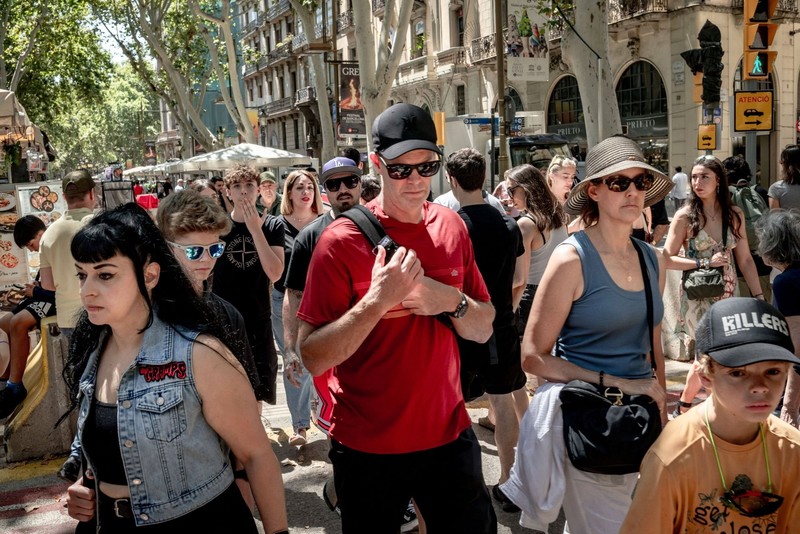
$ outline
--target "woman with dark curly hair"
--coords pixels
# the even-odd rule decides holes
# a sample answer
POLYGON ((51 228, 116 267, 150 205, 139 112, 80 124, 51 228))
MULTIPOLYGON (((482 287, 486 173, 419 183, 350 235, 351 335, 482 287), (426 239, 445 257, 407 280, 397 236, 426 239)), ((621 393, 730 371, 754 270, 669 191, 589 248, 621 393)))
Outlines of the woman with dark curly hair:
POLYGON ((102 531, 128 533, 147 525, 148 532, 205 531, 258 532, 253 517, 235 484, 229 456, 230 449, 245 466, 266 532, 288 532, 284 496, 279 465, 260 419, 252 388, 242 367, 227 348, 237 344, 217 323, 214 312, 196 291, 147 212, 132 203, 94 217, 73 239, 71 246, 81 288, 81 300, 84 308, 72 337, 68 362, 64 373, 74 404, 80 407, 77 430, 84 452, 84 476, 68 489, 67 507, 70 516, 80 521, 76 533, 102 531))
POLYGON ((768 192, 770 208, 800 209, 800 146, 796 145, 789 145, 781 152, 780 161, 783 175, 783 179, 778 181, 770 186, 768 192))
MULTIPOLYGON (((676 331, 684 336, 688 354, 693 353, 696 324, 714 302, 734 295, 737 287, 737 264, 742 272, 752 296, 764 300, 755 265, 749 249, 742 210, 733 205, 729 191, 726 171, 721 161, 713 156, 705 155, 695 160, 691 173, 691 192, 683 206, 673 217, 663 252, 667 262, 667 268, 682 271, 709 267, 722 268, 725 284, 723 296, 690 301, 681 284, 680 292, 680 319, 676 326, 676 331)), ((685 387, 673 415, 679 415, 690 408, 701 387, 695 364, 688 373, 685 387)))

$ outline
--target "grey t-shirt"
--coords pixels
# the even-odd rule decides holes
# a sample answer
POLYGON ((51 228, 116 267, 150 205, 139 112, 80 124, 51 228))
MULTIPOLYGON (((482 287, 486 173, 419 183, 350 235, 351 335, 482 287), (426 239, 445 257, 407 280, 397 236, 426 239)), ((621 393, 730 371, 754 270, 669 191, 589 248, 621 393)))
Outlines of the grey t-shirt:
POLYGON ((783 179, 769 186, 768 196, 777 200, 781 208, 786 209, 800 209, 800 184, 787 184, 783 179))

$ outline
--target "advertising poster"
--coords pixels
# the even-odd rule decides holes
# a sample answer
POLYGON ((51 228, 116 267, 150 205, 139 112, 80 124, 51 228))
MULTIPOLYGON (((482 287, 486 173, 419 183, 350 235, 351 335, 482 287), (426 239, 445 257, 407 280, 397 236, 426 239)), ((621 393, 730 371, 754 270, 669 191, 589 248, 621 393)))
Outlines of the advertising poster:
POLYGON ((0 309, 12 309, 22 298, 21 290, 24 289, 24 284, 29 281, 26 251, 16 246, 13 239, 14 227, 19 216, 18 211, 17 199, 12 191, 0 192, 0 309))
POLYGON ((155 141, 144 141, 144 150, 143 165, 147 166, 151 166, 156 164, 157 159, 156 154, 155 141))
POLYGON ((529 81, 547 82, 549 78, 549 52, 547 39, 545 33, 545 25, 546 19, 537 12, 537 0, 508 0, 507 41, 506 39, 507 53, 506 57, 508 82, 529 81))
POLYGON ((339 117, 339 136, 346 137, 366 136, 366 128, 364 110, 361 100, 359 68, 357 64, 340 64, 340 99, 339 106, 340 110, 339 117))

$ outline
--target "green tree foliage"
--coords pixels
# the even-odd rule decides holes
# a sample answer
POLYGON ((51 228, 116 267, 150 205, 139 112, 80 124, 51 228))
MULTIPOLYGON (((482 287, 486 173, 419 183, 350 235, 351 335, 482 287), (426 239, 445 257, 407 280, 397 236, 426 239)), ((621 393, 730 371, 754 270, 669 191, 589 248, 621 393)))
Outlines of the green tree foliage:
POLYGON ((109 77, 112 67, 109 55, 101 46, 100 37, 90 21, 88 3, 84 0, 0 0, 0 88, 14 91, 30 117, 36 124, 52 122, 56 115, 70 107, 76 99, 92 104, 97 103, 109 77))
POLYGON ((60 155, 51 168, 55 171, 70 171, 85 162, 101 166, 116 160, 123 162, 129 159, 136 165, 142 165, 145 140, 154 140, 159 130, 158 99, 134 73, 131 67, 126 64, 114 66, 109 86, 98 94, 98 100, 88 103, 75 99, 72 104, 57 115, 54 121, 44 126, 60 155))

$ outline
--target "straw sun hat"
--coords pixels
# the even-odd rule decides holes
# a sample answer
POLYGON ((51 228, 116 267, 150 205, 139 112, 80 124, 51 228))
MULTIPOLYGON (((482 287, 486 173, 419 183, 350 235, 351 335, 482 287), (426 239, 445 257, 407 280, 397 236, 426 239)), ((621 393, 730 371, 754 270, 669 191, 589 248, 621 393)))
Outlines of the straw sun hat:
POLYGON ((612 175, 631 168, 639 168, 650 172, 654 177, 654 184, 645 194, 644 207, 651 206, 666 196, 674 186, 671 180, 659 170, 647 163, 637 143, 629 138, 622 136, 613 136, 600 142, 589 150, 586 157, 585 176, 581 182, 573 188, 565 204, 565 211, 572 215, 579 215, 587 199, 587 189, 590 182, 595 179, 612 175))

